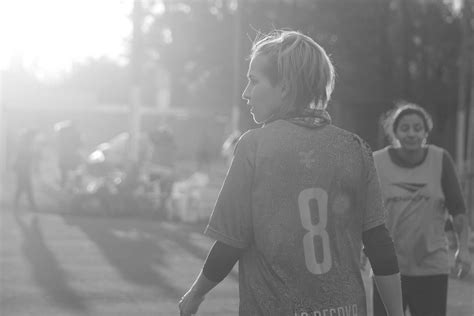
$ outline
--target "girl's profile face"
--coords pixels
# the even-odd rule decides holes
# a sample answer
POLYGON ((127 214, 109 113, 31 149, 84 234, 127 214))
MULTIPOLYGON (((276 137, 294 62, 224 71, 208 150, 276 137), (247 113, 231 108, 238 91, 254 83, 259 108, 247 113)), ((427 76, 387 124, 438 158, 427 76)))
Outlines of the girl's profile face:
POLYGON ((248 73, 247 72, 248 81, 247 85, 242 95, 243 99, 247 100, 253 118, 256 123, 262 123, 266 121, 280 109, 283 105, 283 92, 280 84, 272 85, 264 71, 267 64, 267 57, 262 55, 256 55, 250 62, 248 73))
POLYGON ((420 115, 412 113, 404 115, 399 119, 397 127, 395 131, 395 137, 400 143, 401 147, 407 150, 411 150, 411 151, 420 149, 423 145, 429 133, 426 131, 423 119, 420 115))

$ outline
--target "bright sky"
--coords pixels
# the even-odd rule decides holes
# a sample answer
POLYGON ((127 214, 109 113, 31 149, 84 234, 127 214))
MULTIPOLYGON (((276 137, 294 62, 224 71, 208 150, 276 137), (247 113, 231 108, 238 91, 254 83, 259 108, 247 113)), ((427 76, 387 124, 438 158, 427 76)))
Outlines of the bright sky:
POLYGON ((117 59, 122 57, 126 48, 124 44, 125 39, 130 36, 132 24, 129 17, 133 6, 133 0, 0 0, 0 69, 7 68, 12 58, 22 56, 24 65, 30 69, 37 75, 44 78, 53 77, 68 69, 73 62, 82 60, 88 57, 108 56, 117 59))

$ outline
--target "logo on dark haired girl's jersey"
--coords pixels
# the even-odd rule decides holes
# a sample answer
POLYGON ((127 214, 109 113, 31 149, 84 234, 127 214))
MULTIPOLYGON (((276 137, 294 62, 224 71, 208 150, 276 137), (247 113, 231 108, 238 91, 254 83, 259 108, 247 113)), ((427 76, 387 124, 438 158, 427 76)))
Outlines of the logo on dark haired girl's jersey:
POLYGON ((414 193, 423 188, 428 184, 424 183, 410 183, 402 182, 400 183, 392 183, 392 185, 396 186, 410 192, 410 193, 414 193))

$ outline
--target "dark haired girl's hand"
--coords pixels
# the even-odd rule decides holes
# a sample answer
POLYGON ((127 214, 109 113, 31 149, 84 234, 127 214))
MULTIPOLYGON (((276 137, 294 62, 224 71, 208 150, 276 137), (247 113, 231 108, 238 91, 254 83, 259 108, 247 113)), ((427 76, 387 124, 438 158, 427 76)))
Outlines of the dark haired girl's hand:
POLYGON ((469 253, 469 251, 463 251, 459 249, 456 253, 455 256, 455 272, 457 277, 461 279, 468 275, 470 271, 471 267, 471 261, 469 253))

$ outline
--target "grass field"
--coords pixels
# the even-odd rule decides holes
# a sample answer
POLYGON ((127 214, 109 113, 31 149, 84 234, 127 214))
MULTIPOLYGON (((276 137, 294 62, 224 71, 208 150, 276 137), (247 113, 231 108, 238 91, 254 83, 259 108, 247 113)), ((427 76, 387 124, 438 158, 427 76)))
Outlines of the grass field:
MULTIPOLYGON (((36 214, 25 212, 16 215, 7 209, 3 209, 1 214, 0 281, 0 312, 2 316, 49 315, 177 315, 176 303, 199 271, 212 241, 201 235, 203 225, 195 225, 148 221, 130 218, 107 218, 49 214, 36 214)), ((210 293, 200 309, 199 315, 237 315, 238 303, 237 271, 233 271, 228 278, 210 293)), ((469 316, 474 314, 472 299, 474 280, 472 274, 465 280, 450 279, 449 292, 449 316, 469 316)))
MULTIPOLYGON (((35 213, 25 210, 14 213, 7 203, 3 203, 0 214, 0 316, 10 316, 43 315, 47 316, 90 315, 122 315, 126 316, 165 315, 178 315, 177 301, 190 285, 200 270, 212 241, 202 235, 204 223, 190 224, 152 220, 138 216, 116 217, 90 216, 63 214, 54 206, 54 200, 47 196, 40 196, 41 212, 35 213)), ((230 275, 209 294, 197 315, 238 315, 238 273, 235 268, 230 275)), ((474 316, 474 277, 472 273, 464 281, 450 278, 449 287, 448 316, 474 316)), ((223 175, 219 172, 219 179, 213 179, 206 196, 206 207, 210 208, 223 175)), ((363 274, 365 282, 369 285, 368 268, 363 274)))

